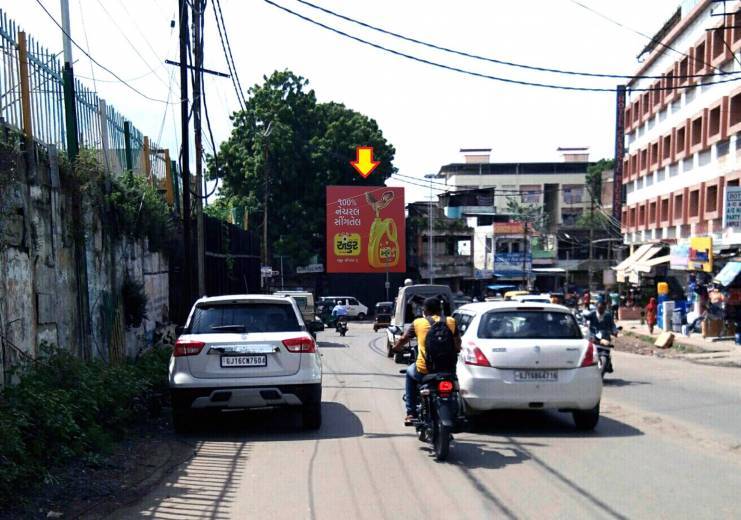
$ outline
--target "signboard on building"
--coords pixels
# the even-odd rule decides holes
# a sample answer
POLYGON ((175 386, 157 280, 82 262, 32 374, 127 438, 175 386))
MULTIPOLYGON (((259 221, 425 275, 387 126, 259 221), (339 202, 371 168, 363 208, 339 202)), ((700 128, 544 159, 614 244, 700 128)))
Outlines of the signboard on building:
POLYGON ((296 274, 320 273, 324 273, 324 265, 320 263, 318 264, 310 264, 306 266, 300 266, 296 268, 296 274))
POLYGON ((679 270, 687 270, 689 263, 689 256, 690 246, 686 242, 670 246, 670 269, 679 270))
POLYGON ((734 231, 737 230, 741 231, 741 186, 725 186, 725 192, 723 218, 723 229, 734 228, 734 231))
POLYGON ((523 223, 519 222, 493 222, 493 231, 494 235, 518 235, 520 236, 524 234, 524 227, 523 223))
POLYGON ((613 181, 613 192, 612 211, 613 217, 619 225, 622 217, 621 210, 623 203, 622 197, 623 177, 623 164, 625 153, 625 117, 626 95, 626 85, 618 85, 616 93, 616 120, 615 149, 613 181))
POLYGON ((404 189, 398 187, 326 186, 326 265, 328 273, 359 273, 406 272, 406 262, 404 189))
POLYGON ((523 260, 526 271, 532 271, 532 255, 528 253, 526 258, 524 253, 498 253, 495 255, 494 272, 495 275, 504 275, 508 273, 521 273, 517 275, 520 277, 523 269, 523 260))
POLYGON ((712 272, 713 262, 712 244, 713 245, 712 237, 691 237, 689 245, 689 258, 688 269, 697 271, 712 272))

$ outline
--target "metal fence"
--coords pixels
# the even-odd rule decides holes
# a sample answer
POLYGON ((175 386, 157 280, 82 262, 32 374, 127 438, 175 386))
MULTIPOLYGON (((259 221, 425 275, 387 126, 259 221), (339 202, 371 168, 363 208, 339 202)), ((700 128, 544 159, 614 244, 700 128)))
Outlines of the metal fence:
MULTIPOLYGON (((164 150, 145 136, 112 107, 108 105, 92 90, 79 81, 75 81, 75 90, 79 148, 98 150, 101 161, 107 171, 116 174, 128 170, 151 178, 159 186, 178 192, 178 186, 163 186, 170 166, 164 150)), ((58 54, 51 53, 30 36, 26 36, 31 135, 35 140, 48 145, 55 145, 59 150, 66 151, 67 147, 63 84, 63 66, 58 54)), ((24 132, 24 112, 21 86, 22 82, 20 48, 20 30, 15 23, 0 8, 0 122, 24 132)), ((177 183, 178 175, 172 170, 171 181, 177 183)))

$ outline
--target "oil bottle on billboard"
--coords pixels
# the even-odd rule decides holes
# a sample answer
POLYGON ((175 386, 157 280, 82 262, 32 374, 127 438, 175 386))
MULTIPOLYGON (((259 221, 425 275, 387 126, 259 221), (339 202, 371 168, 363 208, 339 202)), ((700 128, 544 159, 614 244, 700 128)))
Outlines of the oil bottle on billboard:
POLYGON ((394 267, 398 264, 399 258, 399 247, 397 227, 393 218, 381 218, 381 211, 389 205, 394 199, 394 192, 388 191, 381 194, 378 200, 372 192, 366 192, 365 197, 367 202, 375 213, 375 217, 371 225, 369 234, 368 257, 369 265, 376 268, 394 267))

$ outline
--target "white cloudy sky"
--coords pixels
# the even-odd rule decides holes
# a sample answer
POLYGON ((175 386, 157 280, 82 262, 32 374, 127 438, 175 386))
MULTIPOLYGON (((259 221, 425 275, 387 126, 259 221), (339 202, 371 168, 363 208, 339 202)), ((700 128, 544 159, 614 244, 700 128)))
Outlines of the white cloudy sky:
MULTIPOLYGON (((288 68, 309 79, 320 100, 335 100, 376 119, 397 150, 395 163, 402 174, 418 177, 437 171, 442 164, 459 161, 459 147, 492 147, 494 161, 557 161, 557 146, 591 146, 593 159, 613 155, 615 98, 614 93, 579 93, 520 86, 466 76, 394 56, 341 37, 292 16, 260 0, 221 0, 240 79, 245 89, 276 69, 288 68)), ((579 6, 574 0, 456 0, 371 0, 360 1, 314 0, 318 4, 378 26, 433 43, 499 59, 548 67, 629 75, 637 70, 636 56, 648 41, 629 29, 653 35, 677 6, 679 0, 583 0, 579 1, 627 27, 620 27, 579 6)), ((166 57, 177 60, 177 30, 169 27, 177 11, 177 0, 69 0, 73 37, 98 60, 150 97, 172 101, 179 97, 179 78, 174 68, 163 63, 166 57)), ((149 101, 116 82, 108 73, 94 67, 75 49, 75 72, 91 87, 95 76, 97 92, 149 136, 174 149, 178 142, 179 106, 149 101)), ((281 5, 368 40, 430 60, 502 77, 571 85, 613 88, 619 80, 604 80, 533 73, 444 54, 395 40, 322 14, 292 0, 274 0, 281 5)), ((53 52, 61 51, 61 33, 36 2, 41 1, 59 21, 59 0, 0 0, 0 8, 53 52)), ((235 94, 229 79, 207 78, 207 92, 217 142, 226 138, 230 130, 229 113, 238 107, 235 94)), ((206 67, 226 71, 209 1, 206 28, 206 67)), ((407 200, 423 198, 428 191, 412 187, 407 200)))

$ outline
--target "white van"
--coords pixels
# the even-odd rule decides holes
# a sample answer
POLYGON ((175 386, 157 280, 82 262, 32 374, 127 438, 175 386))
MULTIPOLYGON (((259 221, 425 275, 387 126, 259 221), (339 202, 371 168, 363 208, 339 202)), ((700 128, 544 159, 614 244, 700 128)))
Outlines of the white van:
POLYGON ((392 357, 391 348, 415 319, 423 316, 423 304, 425 299, 432 297, 440 298, 444 303, 444 311, 446 316, 452 316, 454 296, 450 288, 445 285, 438 285, 420 284, 400 287, 398 295, 394 302, 394 307, 390 325, 386 330, 387 336, 387 351, 388 357, 392 357))

